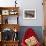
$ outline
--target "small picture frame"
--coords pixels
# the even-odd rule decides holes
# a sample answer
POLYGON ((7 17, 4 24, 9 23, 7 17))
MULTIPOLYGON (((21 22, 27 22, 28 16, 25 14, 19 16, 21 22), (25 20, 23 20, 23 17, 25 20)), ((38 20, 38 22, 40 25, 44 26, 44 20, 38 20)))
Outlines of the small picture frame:
POLYGON ((9 10, 2 10, 2 15, 9 15, 9 10))
POLYGON ((36 19, 36 9, 24 9, 23 14, 23 18, 26 19, 36 19))

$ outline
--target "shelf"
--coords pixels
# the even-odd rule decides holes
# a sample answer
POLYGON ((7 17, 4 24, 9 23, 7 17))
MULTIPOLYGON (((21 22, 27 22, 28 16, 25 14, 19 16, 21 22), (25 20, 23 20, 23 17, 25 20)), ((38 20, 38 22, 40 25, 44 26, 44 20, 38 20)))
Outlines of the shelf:
POLYGON ((18 46, 18 44, 19 42, 17 41, 13 42, 15 41, 4 41, 6 42, 2 42, 3 46, 18 46))
POLYGON ((11 41, 2 41, 5 43, 13 43, 14 42, 15 43, 20 41, 18 40, 14 40, 16 41, 9 40, 11 41))
POLYGON ((5 15, 18 15, 18 11, 19 7, 0 7, 0 14, 5 15))
POLYGON ((0 7, 0 10, 8 10, 6 9, 10 10, 8 9, 12 10, 10 9, 16 9, 17 11, 19 7, 0 7))
POLYGON ((19 16, 18 13, 17 14, 13 14, 5 15, 0 15, 3 16, 19 16))
MULTIPOLYGON (((15 21, 14 21, 15 23, 13 23, 13 24, 18 24, 18 16, 19 16, 19 7, 0 7, 0 16, 2 17, 0 19, 1 19, 1 23, 0 24, 6 24, 6 23, 9 24, 10 21, 9 20, 8 18, 10 15, 11 17, 13 16, 16 17, 15 21), (17 17, 16 16, 17 16, 17 17)), ((10 24, 12 24, 13 19, 10 24)))
POLYGON ((18 34, 18 31, 19 31, 20 27, 18 23, 18 17, 19 17, 19 7, 0 7, 0 22, 2 23, 0 24, 0 32, 2 33, 0 34, 1 36, 0 37, 1 37, 1 41, 0 41, 1 44, 0 44, 0 46, 18 46, 18 42, 20 41, 17 39, 18 38, 18 35, 17 34, 18 34), (10 39, 8 42, 8 41, 2 38, 6 37, 4 34, 6 30, 7 38, 6 39, 8 38, 8 39, 10 39), (9 32, 8 32, 8 34, 7 34, 7 31, 12 31, 9 33, 9 32), (13 31, 14 33, 13 33, 10 35, 10 33, 13 31), (16 22, 12 23, 13 22, 13 20, 16 22), (11 18, 9 19, 9 15, 11 18), (15 41, 14 41, 14 38, 15 38, 15 41), (14 36, 12 37, 12 35, 14 36), (17 36, 15 37, 15 35, 17 36), (10 29, 10 30, 7 29, 10 29), (13 16, 15 16, 13 17, 13 16), (14 17, 16 17, 14 18, 14 17), (4 37, 3 36, 4 35, 4 37), (9 38, 9 37, 11 37, 9 38), (16 19, 15 19, 16 18, 16 19), (13 35, 14 34, 14 35, 13 35), (11 39, 10 39, 11 38, 11 39), (16 41, 17 40, 17 41, 16 41))
POLYGON ((5 29, 6 28, 12 29, 14 31, 15 28, 18 32, 20 28, 19 24, 0 24, 1 28, 1 30, 5 29))

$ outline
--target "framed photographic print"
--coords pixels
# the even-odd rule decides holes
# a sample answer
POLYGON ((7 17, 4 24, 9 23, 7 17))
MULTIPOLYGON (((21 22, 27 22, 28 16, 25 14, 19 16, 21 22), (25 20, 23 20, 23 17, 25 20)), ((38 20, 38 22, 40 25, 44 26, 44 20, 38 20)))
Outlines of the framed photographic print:
POLYGON ((2 15, 9 15, 9 10, 2 10, 2 15))
POLYGON ((23 12, 23 18, 26 19, 36 19, 36 9, 25 9, 23 12))

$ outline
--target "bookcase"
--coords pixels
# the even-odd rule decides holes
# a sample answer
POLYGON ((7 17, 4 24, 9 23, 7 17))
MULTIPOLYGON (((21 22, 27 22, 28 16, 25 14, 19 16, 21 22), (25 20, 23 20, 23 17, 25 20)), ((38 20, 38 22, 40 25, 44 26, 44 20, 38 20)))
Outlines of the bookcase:
POLYGON ((18 18, 19 20, 19 7, 0 7, 0 36, 1 34, 0 42, 0 46, 18 46, 19 41, 18 36, 18 32, 20 28, 18 18), (8 18, 11 17, 13 18, 8 18), (16 37, 17 37, 17 38, 16 39, 16 37))

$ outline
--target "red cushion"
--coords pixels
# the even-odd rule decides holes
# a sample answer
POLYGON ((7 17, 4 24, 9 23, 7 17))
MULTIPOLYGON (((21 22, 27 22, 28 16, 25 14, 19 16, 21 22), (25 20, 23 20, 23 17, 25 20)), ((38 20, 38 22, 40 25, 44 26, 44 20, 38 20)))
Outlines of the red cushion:
POLYGON ((36 37, 37 36, 33 29, 32 28, 28 28, 25 33, 24 37, 22 39, 22 46, 26 46, 25 39, 29 39, 27 38, 34 36, 36 37))

